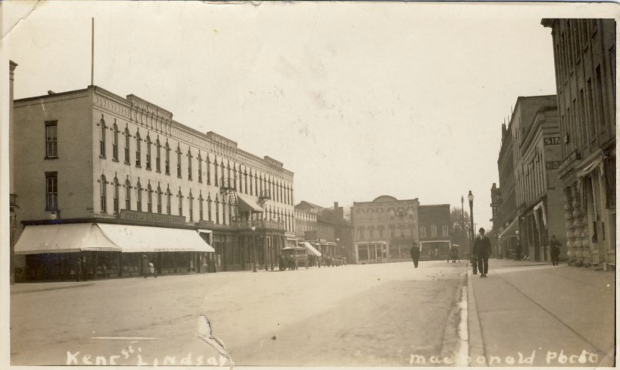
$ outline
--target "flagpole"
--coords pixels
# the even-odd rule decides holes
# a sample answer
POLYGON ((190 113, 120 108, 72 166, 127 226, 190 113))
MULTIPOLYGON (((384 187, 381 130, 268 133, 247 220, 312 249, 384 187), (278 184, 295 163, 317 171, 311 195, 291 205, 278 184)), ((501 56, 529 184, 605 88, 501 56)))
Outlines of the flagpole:
POLYGON ((94 17, 90 20, 92 20, 91 35, 91 86, 94 85, 94 17))

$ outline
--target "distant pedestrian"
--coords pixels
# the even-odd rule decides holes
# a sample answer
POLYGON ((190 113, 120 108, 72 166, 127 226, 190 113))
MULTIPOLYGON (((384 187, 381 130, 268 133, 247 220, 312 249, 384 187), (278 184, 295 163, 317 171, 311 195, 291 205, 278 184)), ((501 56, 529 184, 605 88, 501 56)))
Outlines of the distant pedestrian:
POLYGON ((142 255, 141 273, 144 276, 145 280, 150 273, 149 265, 149 261, 146 255, 142 255))
POLYGON ((474 244, 471 253, 470 258, 470 262, 472 266, 472 271, 473 275, 477 275, 478 269, 478 265, 477 246, 475 242, 474 244))
POLYGON ((454 245, 452 245, 450 251, 448 261, 449 264, 449 260, 452 259, 453 263, 456 263, 457 258, 458 259, 460 263, 460 261, 458 249, 458 247, 454 245))
POLYGON ((518 261, 520 261, 522 257, 522 247, 519 233, 517 230, 516 235, 516 252, 515 259, 518 261))
POLYGON ((559 261, 560 249, 561 245, 559 241, 557 240, 555 235, 552 235, 552 237, 550 241, 550 251, 552 263, 555 266, 559 265, 559 261))
POLYGON ((149 273, 156 278, 157 278, 157 272, 153 263, 148 263, 149 273))
POLYGON ((82 264, 81 268, 82 276, 83 281, 86 281, 88 278, 88 267, 86 257, 83 257, 82 260, 81 264, 82 264))
POLYGON ((487 277, 488 269, 488 261, 491 250, 491 244, 489 239, 485 235, 485 231, 484 227, 479 229, 479 234, 475 241, 474 245, 474 249, 476 252, 478 260, 478 267, 480 271, 481 277, 487 277))
POLYGON ((410 254, 414 265, 416 269, 418 266, 420 251, 417 243, 415 242, 414 241, 410 250, 410 254))
POLYGON ((76 281, 79 283, 82 277, 82 260, 79 256, 76 262, 75 269, 76 281))

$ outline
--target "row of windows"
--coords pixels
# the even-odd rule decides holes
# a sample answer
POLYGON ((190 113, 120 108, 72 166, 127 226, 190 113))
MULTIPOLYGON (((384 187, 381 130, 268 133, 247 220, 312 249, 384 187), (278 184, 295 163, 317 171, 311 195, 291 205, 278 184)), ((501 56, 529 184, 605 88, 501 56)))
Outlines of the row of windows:
MULTIPOLYGON (((246 168, 242 170, 241 165, 233 164, 232 169, 229 161, 225 166, 224 159, 220 160, 219 165, 216 157, 212 164, 209 154, 204 161, 199 152, 196 161, 197 167, 194 171, 194 158, 190 149, 187 151, 187 170, 188 180, 192 181, 195 171, 197 175, 197 181, 203 183, 203 164, 205 164, 207 186, 211 184, 212 178, 216 187, 222 186, 231 187, 245 194, 267 196, 277 202, 290 205, 294 203, 292 187, 257 171, 246 168)), ((164 174, 171 175, 171 149, 167 141, 163 146, 158 137, 153 144, 148 133, 146 140, 142 140, 139 132, 136 132, 135 141, 135 164, 137 168, 142 168, 142 142, 146 141, 146 157, 145 166, 147 170, 152 170, 154 165, 156 171, 161 173, 163 160, 164 174), (155 157, 153 157, 153 145, 155 149, 155 157), (164 152, 162 158, 162 148, 164 152)), ((58 158, 58 140, 57 121, 45 121, 46 159, 58 158)), ((103 117, 98 124, 100 128, 100 157, 106 158, 107 140, 107 126, 103 117)), ((124 164, 131 165, 131 149, 132 135, 126 127, 123 134, 125 136, 124 157, 124 164)), ((118 125, 114 123, 112 129, 113 133, 112 152, 112 160, 119 162, 119 134, 118 125)), ((179 143, 176 150, 176 172, 178 179, 183 177, 182 154, 179 143)))
POLYGON ((389 228, 389 232, 385 234, 385 228, 380 227, 378 228, 370 228, 366 229, 362 228, 358 228, 358 233, 359 239, 380 237, 378 238, 391 237, 395 237, 399 236, 402 237, 409 236, 413 236, 413 231, 409 228, 398 228, 399 231, 397 231, 397 228, 389 228))
MULTIPOLYGON (((431 225, 430 230, 430 237, 437 237, 437 225, 431 225)), ((448 237, 449 235, 449 229, 448 225, 443 225, 442 228, 442 237, 448 237)), ((420 228, 420 237, 425 238, 423 237, 427 237, 427 231, 426 227, 422 226, 420 228)))
MULTIPOLYGON (((232 169, 229 162, 225 165, 223 158, 219 164, 216 157, 212 165, 209 155, 203 160, 200 151, 196 159, 197 167, 198 182, 203 183, 203 161, 206 164, 206 184, 211 185, 211 171, 213 167, 213 178, 215 186, 221 186, 232 187, 243 193, 251 195, 261 195, 266 194, 273 195, 273 200, 277 202, 292 205, 293 201, 293 189, 285 184, 281 184, 278 180, 270 179, 268 175, 264 175, 250 169, 248 174, 247 166, 242 172, 241 165, 233 164, 232 169)), ((162 147, 165 152, 164 169, 165 175, 170 175, 170 169, 171 165, 170 156, 171 149, 168 142, 162 146, 158 137, 153 144, 147 132, 146 143, 146 170, 152 170, 152 146, 155 145, 155 170, 161 173, 162 147)), ((107 127, 103 117, 99 123, 101 131, 100 142, 100 154, 101 158, 106 158, 106 133, 107 127)), ((125 164, 130 164, 131 140, 131 134, 128 128, 124 129, 125 142, 124 159, 125 164)), ((176 157, 176 174, 179 179, 183 177, 183 155, 179 143, 175 151, 176 157)), ((142 153, 142 140, 139 132, 136 132, 135 139, 136 148, 135 157, 136 167, 141 167, 142 153)), ((186 152, 187 162, 187 170, 188 180, 192 181, 194 172, 194 159, 191 149, 186 152)), ((118 161, 118 137, 119 131, 116 123, 113 123, 113 160, 118 161)))
MULTIPOLYGON (((172 198, 177 198, 177 207, 174 215, 184 216, 184 195, 181 189, 173 195, 168 185, 164 192, 159 184, 155 190, 149 183, 144 189, 139 181, 135 187, 127 179, 122 186, 116 177, 109 183, 103 174, 99 180, 100 192, 100 209, 102 213, 108 213, 108 187, 112 184, 113 214, 119 214, 121 207, 121 187, 124 187, 124 200, 123 205, 125 210, 132 210, 132 195, 135 188, 135 211, 173 215, 172 198)), ((234 209, 231 203, 226 201, 225 196, 220 200, 219 194, 215 193, 215 197, 213 201, 209 192, 205 200, 201 192, 196 199, 190 190, 187 200, 189 222, 204 220, 212 221, 218 224, 230 224, 232 221, 234 209), (197 200, 198 212, 198 219, 194 219, 195 214, 194 201, 197 200), (206 202, 206 216, 204 207, 206 202)), ((274 219, 285 222, 287 230, 293 230, 293 218, 292 211, 280 209, 276 207, 267 207, 263 218, 274 219)))
POLYGON ((519 169, 517 175, 517 182, 519 185, 518 199, 517 200, 518 204, 535 201, 545 190, 545 171, 542 153, 538 153, 535 158, 528 164, 519 169))
MULTIPOLYGON (((598 136, 606 133, 609 120, 607 109, 605 105, 605 90, 611 90, 615 101, 615 81, 613 68, 615 68, 615 46, 602 52, 609 54, 593 62, 595 67, 590 73, 586 73, 585 84, 578 87, 579 90, 574 93, 567 87, 569 77, 574 75, 575 69, 581 66, 581 61, 586 55, 594 58, 598 55, 598 51, 588 50, 594 44, 589 40, 599 33, 599 20, 565 20, 560 26, 562 30, 560 37, 556 38, 555 52, 556 66, 556 78, 560 95, 561 126, 564 148, 564 157, 578 148, 595 147, 595 142, 598 136), (611 73, 605 73, 605 62, 609 63, 608 69, 611 73)), ((615 113, 611 108, 611 115, 615 113)))

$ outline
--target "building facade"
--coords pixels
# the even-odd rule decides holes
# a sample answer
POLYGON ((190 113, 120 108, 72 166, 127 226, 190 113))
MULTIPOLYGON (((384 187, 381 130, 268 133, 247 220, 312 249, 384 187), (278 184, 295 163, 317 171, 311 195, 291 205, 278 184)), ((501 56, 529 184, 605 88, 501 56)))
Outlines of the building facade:
POLYGON ((445 204, 439 205, 420 205, 418 209, 419 231, 420 259, 439 260, 447 259, 451 245, 452 225, 450 217, 450 205, 445 204))
POLYGON ((14 175, 15 171, 14 158, 14 133, 15 129, 14 124, 14 108, 13 104, 14 96, 14 76, 17 65, 14 61, 9 61, 9 143, 9 199, 10 203, 9 216, 9 235, 10 281, 12 285, 15 281, 15 262, 14 247, 18 238, 17 231, 18 227, 17 222, 18 213, 20 210, 18 203, 18 197, 15 188, 14 175))
POLYGON ((616 100, 616 69, 616 24, 614 19, 542 19, 542 25, 551 29, 553 46, 560 131, 561 162, 557 171, 563 188, 567 254, 569 264, 577 266, 590 266, 601 269, 615 269, 616 229, 616 100))
POLYGON ((502 139, 498 161, 499 182, 498 213, 497 217, 500 221, 498 249, 499 254, 506 258, 514 258, 519 240, 519 218, 517 213, 516 192, 514 145, 512 130, 504 123, 502 126, 502 139))
MULTIPOLYGON (((492 223, 492 228, 493 234, 498 236, 498 240, 501 232, 502 227, 499 208, 502 202, 501 190, 497 187, 496 183, 493 183, 490 192, 491 198, 491 202, 490 206, 492 211, 492 216, 490 220, 492 223)), ((500 251, 500 245, 499 241, 496 243, 492 244, 492 256, 495 256, 497 258, 506 258, 500 251)))
POLYGON ((383 195, 370 202, 355 202, 351 210, 351 214, 353 233, 353 245, 355 263, 378 263, 392 261, 403 261, 410 258, 409 251, 413 242, 419 242, 418 223, 418 213, 419 203, 418 199, 400 200, 388 195, 383 195))
MULTIPOLYGON (((293 173, 283 167, 283 163, 268 157, 261 158, 237 148, 237 143, 213 132, 203 133, 175 121, 171 112, 134 95, 124 98, 96 86, 90 86, 86 89, 15 100, 14 166, 19 169, 14 175, 15 187, 23 204, 20 216, 25 231, 38 225, 62 225, 74 223, 108 224, 151 227, 156 229, 202 230, 216 253, 180 252, 168 253, 149 251, 149 259, 156 261, 161 272, 198 271, 210 260, 215 269, 224 271, 250 269, 254 264, 266 269, 276 267, 279 249, 286 245, 286 234, 295 232, 293 173)), ((33 253, 26 257, 25 267, 33 279, 66 274, 71 256, 54 256, 53 267, 33 253)), ((120 275, 136 260, 137 253, 126 253, 115 255, 94 254, 89 268, 96 272, 104 259, 108 270, 120 275)))
MULTIPOLYGON (((550 236, 555 235, 560 242, 564 243, 565 228, 563 218, 563 197, 559 180, 557 174, 557 169, 561 160, 559 126, 555 96, 550 100, 546 98, 540 99, 544 106, 538 109, 523 135, 519 137, 519 161, 516 172, 517 190, 517 200, 522 233, 521 237, 523 248, 527 248, 526 254, 533 260, 540 261, 551 261, 549 242, 550 236)), ((560 259, 565 259, 566 251, 563 247, 560 253, 560 259)))

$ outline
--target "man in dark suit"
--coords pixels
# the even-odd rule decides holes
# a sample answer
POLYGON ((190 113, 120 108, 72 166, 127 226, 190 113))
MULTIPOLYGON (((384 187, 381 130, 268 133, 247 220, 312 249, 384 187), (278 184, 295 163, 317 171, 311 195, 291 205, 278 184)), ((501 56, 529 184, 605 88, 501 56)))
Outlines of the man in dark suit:
POLYGON ((478 260, 478 268, 480 272, 482 278, 487 277, 488 269, 488 260, 491 250, 491 244, 489 239, 485 236, 485 232, 484 228, 479 228, 479 234, 475 241, 474 245, 474 249, 476 252, 478 260))

